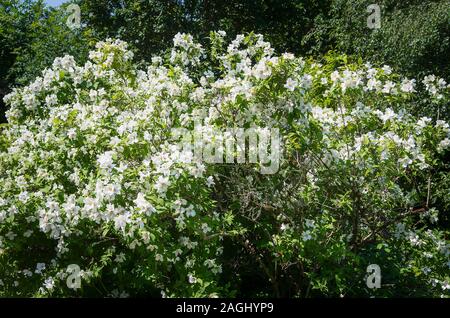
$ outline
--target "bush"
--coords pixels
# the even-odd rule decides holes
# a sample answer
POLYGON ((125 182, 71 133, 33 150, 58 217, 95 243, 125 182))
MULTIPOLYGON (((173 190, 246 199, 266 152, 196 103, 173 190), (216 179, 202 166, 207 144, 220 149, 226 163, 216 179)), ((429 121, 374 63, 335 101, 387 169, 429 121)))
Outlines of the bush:
MULTIPOLYGON (((449 123, 433 118, 416 118, 405 111, 423 83, 394 74, 388 66, 377 67, 360 63, 349 63, 344 56, 330 55, 321 63, 284 54, 278 57, 259 34, 240 35, 228 45, 222 32, 211 33, 211 48, 207 51, 187 34, 176 34, 170 55, 154 58, 146 70, 136 68, 126 43, 116 39, 98 43, 85 65, 79 67, 71 56, 56 59, 33 83, 6 96, 9 124, 2 130, 0 152, 0 247, 1 296, 134 296, 143 295, 176 297, 253 296, 430 296, 449 295, 449 246, 445 239, 448 231, 439 224, 439 211, 432 205, 435 190, 427 186, 435 171, 445 169, 443 159, 450 145, 449 123), (220 164, 202 161, 188 148, 190 132, 196 133, 204 147, 218 144, 236 141, 236 132, 218 133, 231 128, 253 128, 262 140, 275 130, 280 132, 282 153, 271 152, 270 163, 277 173, 260 174, 268 168, 261 163, 220 164), (367 288, 365 278, 367 265, 376 263, 382 268, 383 284, 379 291, 367 288), (82 287, 65 283, 80 278, 82 287), (278 167, 276 154, 282 155, 278 167)), ((422 88, 430 100, 448 101, 449 85, 441 78, 427 77, 422 88)), ((254 150, 250 140, 244 147, 251 155, 254 150)))

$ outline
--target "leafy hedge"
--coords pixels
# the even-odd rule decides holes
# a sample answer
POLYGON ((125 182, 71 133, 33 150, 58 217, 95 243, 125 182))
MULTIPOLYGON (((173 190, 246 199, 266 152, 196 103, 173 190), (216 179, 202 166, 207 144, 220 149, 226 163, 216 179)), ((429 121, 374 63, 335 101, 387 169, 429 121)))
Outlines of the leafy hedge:
POLYGON ((8 122, 0 134, 0 296, 167 296, 171 297, 232 296, 447 296, 450 288, 448 229, 439 223, 444 214, 432 204, 436 199, 448 197, 448 192, 431 187, 435 171, 447 172, 444 159, 450 146, 450 129, 448 123, 438 118, 416 117, 407 112, 421 90, 437 108, 448 103, 450 86, 442 79, 430 75, 422 81, 405 78, 392 72, 391 67, 349 62, 346 56, 330 55, 321 61, 300 58, 288 53, 278 56, 262 36, 251 33, 227 43, 224 32, 210 33, 211 46, 206 50, 186 34, 176 34, 170 55, 152 58, 152 65, 142 70, 134 64, 126 43, 115 39, 97 43, 85 65, 78 65, 72 56, 59 57, 33 83, 6 96, 8 122), (258 163, 215 164, 197 160, 188 149, 180 147, 179 129, 201 132, 203 144, 232 141, 236 136, 225 133, 222 141, 216 131, 252 127, 263 134, 278 128, 282 138, 282 156, 277 174, 262 174, 258 163), (366 286, 366 267, 378 263, 383 276, 382 288, 373 291, 366 286), (74 276, 73 265, 79 266, 80 288, 66 283, 74 276))

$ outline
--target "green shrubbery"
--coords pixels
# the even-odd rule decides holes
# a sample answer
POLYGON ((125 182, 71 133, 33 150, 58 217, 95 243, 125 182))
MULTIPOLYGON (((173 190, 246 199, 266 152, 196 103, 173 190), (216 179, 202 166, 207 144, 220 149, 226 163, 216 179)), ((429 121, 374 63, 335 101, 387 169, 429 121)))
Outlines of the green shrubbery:
POLYGON ((115 39, 98 43, 85 65, 78 65, 72 56, 60 57, 31 84, 15 90, 4 99, 10 106, 7 124, 0 133, 0 296, 235 296, 436 296, 447 295, 450 288, 448 230, 440 224, 441 214, 433 203, 449 194, 432 186, 435 171, 444 172, 450 141, 449 123, 434 117, 415 117, 408 112, 417 100, 418 91, 437 107, 448 104, 449 85, 437 76, 415 81, 396 74, 387 66, 348 62, 345 56, 329 55, 321 62, 285 54, 277 56, 259 34, 240 35, 229 44, 221 32, 211 34, 211 46, 206 50, 187 34, 176 34, 171 52, 166 57, 153 57, 151 65, 143 70, 134 64, 126 43, 115 39), (252 127, 263 133, 277 128, 281 134, 280 168, 273 174, 261 174, 259 163, 213 164, 198 160, 186 148, 180 148, 180 137, 173 133, 176 129, 201 130, 204 144, 232 141, 233 134, 220 141, 216 131, 252 127), (382 272, 382 286, 378 291, 366 288, 366 267, 378 263, 382 272), (67 280, 80 278, 81 289, 68 288, 67 280), (76 264, 82 272, 68 272, 70 264, 76 264))

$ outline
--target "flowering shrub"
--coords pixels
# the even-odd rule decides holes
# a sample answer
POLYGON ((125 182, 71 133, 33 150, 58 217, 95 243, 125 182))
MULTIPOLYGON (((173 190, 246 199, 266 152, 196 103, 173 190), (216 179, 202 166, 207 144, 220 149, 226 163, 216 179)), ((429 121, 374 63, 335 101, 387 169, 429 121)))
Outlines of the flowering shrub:
MULTIPOLYGON (((290 296, 332 295, 447 295, 449 287, 449 246, 445 238, 447 232, 437 225, 440 211, 433 207, 434 191, 429 185, 434 171, 446 171, 444 158, 450 146, 449 124, 438 118, 418 118, 408 113, 407 107, 421 84, 433 102, 443 106, 448 100, 450 86, 442 79, 430 75, 423 82, 402 78, 387 67, 347 63, 344 57, 331 55, 322 63, 295 57, 287 53, 278 57, 259 34, 240 35, 227 45, 224 32, 211 33, 211 47, 206 50, 186 34, 176 34, 171 55, 154 58, 146 70, 138 69, 132 62, 133 55, 121 40, 100 41, 84 66, 78 66, 71 56, 60 57, 31 84, 6 96, 8 123, 0 133, 0 296, 110 296, 145 295, 177 297, 232 296, 236 294, 290 296), (200 130, 205 144, 216 142, 215 130, 251 127, 280 130, 282 153, 279 170, 275 174, 261 175, 259 163, 213 164, 196 159, 190 150, 180 146, 180 136, 174 133, 175 129, 200 130), (373 262, 380 265, 385 285, 379 290, 369 290, 365 283, 366 267, 373 262), (251 277, 262 278, 248 293, 244 290, 251 277), (81 280, 79 287, 67 283, 70 279, 81 280), (73 263, 81 269, 74 274, 73 263)), ((236 136, 224 134, 224 144, 236 136)))

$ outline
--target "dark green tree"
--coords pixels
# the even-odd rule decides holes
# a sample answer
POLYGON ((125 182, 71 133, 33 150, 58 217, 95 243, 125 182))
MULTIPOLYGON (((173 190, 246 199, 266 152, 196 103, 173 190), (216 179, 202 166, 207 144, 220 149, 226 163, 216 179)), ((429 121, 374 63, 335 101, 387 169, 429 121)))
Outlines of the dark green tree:
POLYGON ((450 73, 449 55, 450 51, 450 1, 446 0, 406 0, 402 1, 388 0, 381 0, 376 2, 381 8, 381 29, 370 29, 367 25, 367 18, 370 14, 366 8, 374 2, 370 0, 333 0, 331 6, 327 12, 319 14, 316 18, 315 26, 302 43, 305 47, 311 47, 311 53, 322 53, 331 49, 350 54, 362 56, 364 59, 376 62, 389 64, 397 68, 401 73, 416 77, 428 73, 433 73, 448 77, 450 73))

